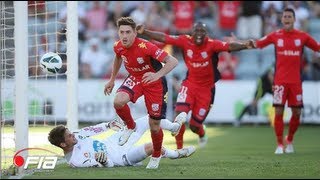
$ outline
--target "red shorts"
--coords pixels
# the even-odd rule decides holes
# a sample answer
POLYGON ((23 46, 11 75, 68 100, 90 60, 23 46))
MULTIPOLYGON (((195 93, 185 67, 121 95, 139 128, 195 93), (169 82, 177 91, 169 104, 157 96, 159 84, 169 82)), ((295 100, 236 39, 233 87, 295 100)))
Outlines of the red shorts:
POLYGON ((143 95, 144 95, 145 101, 146 106, 148 113, 152 119, 154 119, 158 120, 166 118, 167 100, 167 83, 165 77, 164 77, 157 81, 150 84, 145 84, 138 80, 132 76, 128 76, 124 81, 117 91, 118 92, 125 92, 129 94, 131 102, 135 103, 137 99, 143 95))
POLYGON ((288 102, 288 106, 291 107, 303 107, 303 101, 302 84, 282 84, 278 83, 280 84, 274 84, 273 99, 273 105, 276 106, 284 106, 286 102, 287 100, 288 102))
POLYGON ((210 110, 213 103, 214 103, 215 91, 215 87, 201 87, 197 85, 197 86, 191 84, 186 81, 184 81, 181 87, 178 95, 177 98, 176 104, 175 111, 180 112, 189 112, 191 109, 192 113, 191 118, 189 123, 197 127, 201 125, 207 116, 210 110))

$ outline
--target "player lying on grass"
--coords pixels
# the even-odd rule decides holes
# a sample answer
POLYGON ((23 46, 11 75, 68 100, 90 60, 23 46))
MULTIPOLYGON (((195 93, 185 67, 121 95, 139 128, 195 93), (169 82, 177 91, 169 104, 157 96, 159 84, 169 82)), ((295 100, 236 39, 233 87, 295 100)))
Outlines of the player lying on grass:
MULTIPOLYGON (((68 128, 63 125, 59 125, 51 130, 48 137, 49 142, 54 145, 63 149, 66 160, 71 167, 103 167, 126 166, 134 166, 140 164, 146 158, 152 154, 153 148, 152 143, 148 143, 138 146, 133 146, 149 128, 148 121, 148 115, 137 119, 136 121, 137 128, 130 137, 127 143, 122 146, 118 145, 118 140, 122 133, 125 127, 118 119, 110 122, 98 124, 94 126, 85 127, 76 132, 71 133, 68 128), (108 129, 112 129, 118 131, 104 140, 97 140, 90 137, 107 131, 108 129)), ((176 159, 190 156, 195 152, 195 148, 192 145, 183 149, 173 150, 162 147, 162 157, 165 158, 176 159)), ((180 113, 177 117, 174 122, 172 122, 166 119, 162 119, 160 124, 162 129, 166 129, 172 132, 180 131, 181 125, 185 123, 187 114, 185 113, 180 113)))

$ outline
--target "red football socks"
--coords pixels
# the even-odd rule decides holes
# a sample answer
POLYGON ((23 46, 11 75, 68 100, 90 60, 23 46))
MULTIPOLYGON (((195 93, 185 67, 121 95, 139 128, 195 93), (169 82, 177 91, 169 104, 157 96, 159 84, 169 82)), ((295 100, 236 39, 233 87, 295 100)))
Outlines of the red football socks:
POLYGON ((292 116, 289 123, 289 132, 287 138, 287 142, 288 140, 290 144, 291 143, 293 139, 293 137, 295 133, 299 126, 300 122, 300 118, 298 117, 299 118, 292 116))
POLYGON ((151 135, 153 146, 153 150, 152 157, 160 157, 161 153, 163 138, 163 132, 161 128, 160 129, 158 132, 151 131, 151 135))
POLYGON ((134 129, 135 127, 135 123, 131 115, 130 109, 128 105, 126 103, 126 105, 119 109, 115 109, 117 114, 118 114, 121 119, 126 123, 128 129, 134 129))
POLYGON ((179 133, 175 136, 176 141, 177 149, 182 149, 183 147, 183 137, 186 127, 186 126, 187 125, 183 124, 180 129, 179 133))
POLYGON ((277 139, 278 146, 279 145, 283 145, 283 134, 284 128, 283 115, 275 115, 274 128, 277 139))

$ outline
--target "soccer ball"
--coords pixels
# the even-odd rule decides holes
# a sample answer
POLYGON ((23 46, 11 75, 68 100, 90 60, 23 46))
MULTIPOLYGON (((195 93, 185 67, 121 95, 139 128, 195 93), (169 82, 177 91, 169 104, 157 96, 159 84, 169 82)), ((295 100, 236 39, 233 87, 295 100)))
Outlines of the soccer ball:
POLYGON ((62 66, 62 60, 60 56, 56 53, 52 52, 48 52, 41 57, 40 61, 40 65, 43 71, 47 73, 51 73, 53 74, 58 73, 62 66))

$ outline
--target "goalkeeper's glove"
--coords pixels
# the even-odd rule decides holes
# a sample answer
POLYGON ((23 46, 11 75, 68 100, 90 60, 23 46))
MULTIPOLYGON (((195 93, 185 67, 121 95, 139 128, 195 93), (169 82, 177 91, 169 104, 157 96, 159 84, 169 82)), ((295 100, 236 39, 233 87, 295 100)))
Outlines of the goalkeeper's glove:
POLYGON ((105 153, 102 151, 98 152, 96 152, 95 155, 95 160, 100 163, 103 164, 105 164, 107 161, 107 157, 106 153, 105 153))
POLYGON ((113 167, 114 165, 114 164, 108 157, 107 159, 107 154, 105 152, 101 151, 96 153, 95 152, 95 157, 96 161, 100 163, 102 166, 107 167, 113 167))

